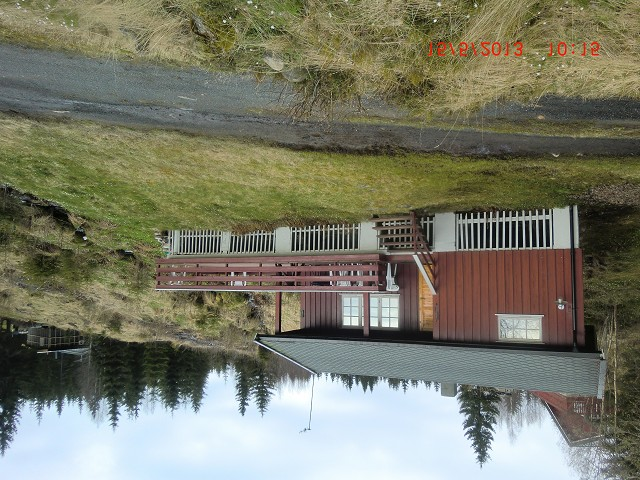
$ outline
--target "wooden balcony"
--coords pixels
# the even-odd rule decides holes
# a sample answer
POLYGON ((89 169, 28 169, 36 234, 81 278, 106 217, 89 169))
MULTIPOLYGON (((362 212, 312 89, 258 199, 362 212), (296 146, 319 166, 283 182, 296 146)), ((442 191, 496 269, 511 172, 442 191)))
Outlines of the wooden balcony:
POLYGON ((337 255, 241 257, 176 257, 157 260, 156 277, 156 290, 237 291, 298 292, 324 291, 343 292, 376 292, 385 290, 386 256, 381 254, 343 254, 337 255))

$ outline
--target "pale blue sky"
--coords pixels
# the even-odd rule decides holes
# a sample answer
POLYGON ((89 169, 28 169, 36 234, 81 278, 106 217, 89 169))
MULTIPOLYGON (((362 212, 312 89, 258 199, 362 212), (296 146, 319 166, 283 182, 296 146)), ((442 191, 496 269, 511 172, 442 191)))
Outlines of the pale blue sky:
POLYGON ((541 423, 524 428, 513 445, 506 431, 497 427, 490 461, 481 470, 477 465, 470 444, 464 436, 457 401, 421 386, 403 393, 378 384, 372 392, 363 393, 359 386, 348 392, 342 385, 316 378, 311 432, 298 433, 307 425, 311 387, 283 387, 274 396, 265 417, 260 417, 252 403, 244 417, 239 416, 232 377, 226 380, 210 374, 201 411, 196 415, 189 409, 181 409, 171 414, 157 405, 154 412, 144 406, 137 420, 132 421, 124 414, 114 432, 105 420, 98 426, 87 411, 79 413, 77 406, 67 406, 59 418, 54 409, 46 411, 40 426, 32 412, 24 408, 16 437, 0 464, 1 478, 30 478, 65 479, 78 475, 95 480, 248 478, 301 479, 422 479, 568 479, 580 478, 567 467, 561 451, 563 440, 546 411, 541 423))

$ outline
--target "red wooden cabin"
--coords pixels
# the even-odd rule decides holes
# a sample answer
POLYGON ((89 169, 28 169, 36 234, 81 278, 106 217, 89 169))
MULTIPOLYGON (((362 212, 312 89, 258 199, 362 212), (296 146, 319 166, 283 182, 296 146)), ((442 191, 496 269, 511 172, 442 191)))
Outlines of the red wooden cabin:
MULTIPOLYGON (((390 218, 377 218, 359 224, 306 227, 302 229, 281 229, 241 236, 223 232, 173 232, 168 243, 168 257, 158 261, 157 288, 163 290, 276 291, 276 337, 294 339, 332 339, 336 341, 370 341, 372 346, 386 342, 492 348, 507 351, 574 354, 596 359, 598 379, 604 366, 585 332, 582 285, 582 252, 579 247, 576 209, 568 207, 561 209, 515 212, 452 213, 421 217, 414 214, 390 218), (300 326, 298 330, 282 333, 280 300, 282 292, 300 292, 300 326)), ((297 361, 281 348, 270 336, 259 336, 258 343, 297 361)), ((545 390, 544 383, 530 387, 545 390)), ((358 363, 346 355, 343 361, 358 363)), ((597 380, 598 394, 603 389, 597 380)))

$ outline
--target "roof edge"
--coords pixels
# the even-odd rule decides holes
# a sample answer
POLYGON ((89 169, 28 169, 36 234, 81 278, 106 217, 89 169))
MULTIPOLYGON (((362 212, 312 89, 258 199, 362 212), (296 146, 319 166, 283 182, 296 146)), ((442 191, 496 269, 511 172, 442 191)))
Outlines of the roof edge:
MULTIPOLYGON (((598 358, 603 360, 604 366, 601 365, 601 376, 606 372, 606 361, 604 361, 602 352, 576 352, 569 349, 557 350, 553 350, 530 348, 526 348, 526 345, 514 345, 503 343, 492 344, 462 343, 436 341, 432 341, 384 339, 345 338, 331 337, 290 335, 283 334, 275 335, 268 335, 256 334, 254 342, 268 349, 273 350, 273 347, 266 346, 261 340, 264 339, 287 340, 287 339, 305 342, 310 341, 323 341, 341 343, 352 342, 357 343, 370 344, 374 343, 385 344, 422 345, 437 348, 457 348, 471 350, 495 351, 496 350, 513 353, 525 353, 533 355, 556 356, 563 356, 577 358, 598 358)), ((604 376, 602 380, 604 385, 604 376)))
MULTIPOLYGON (((256 334, 253 341, 256 344, 266 349, 279 356, 292 363, 314 375, 318 375, 319 373, 305 366, 282 353, 260 341, 261 334, 256 334)), ((266 336, 272 338, 276 336, 266 336)))

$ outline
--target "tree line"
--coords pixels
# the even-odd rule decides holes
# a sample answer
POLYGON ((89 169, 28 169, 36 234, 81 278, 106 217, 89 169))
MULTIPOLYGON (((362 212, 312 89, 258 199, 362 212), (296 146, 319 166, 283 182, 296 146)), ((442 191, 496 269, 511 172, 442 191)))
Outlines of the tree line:
MULTIPOLYGON (((24 346, 24 337, 3 331, 0 335, 0 454, 4 455, 17 433, 21 412, 27 406, 41 419, 46 410, 54 408, 59 415, 71 404, 87 410, 95 422, 107 421, 115 430, 123 415, 136 419, 143 404, 160 405, 171 412, 185 406, 197 413, 202 405, 208 375, 213 372, 226 378, 233 378, 239 414, 244 416, 252 405, 262 416, 267 412, 273 395, 279 387, 288 382, 305 388, 311 379, 311 374, 275 355, 260 349, 258 355, 248 356, 232 355, 224 352, 183 348, 167 343, 127 343, 101 337, 92 337, 90 353, 83 357, 68 355, 44 355, 24 346)), ((493 388, 464 385, 457 388, 457 398, 465 432, 480 467, 488 461, 498 419, 505 423, 513 439, 524 422, 539 421, 541 408, 535 408, 535 398, 524 392, 510 392, 507 396, 493 388)), ((378 386, 404 391, 420 388, 440 390, 440 383, 359 375, 323 374, 325 378, 350 390, 356 388, 371 392, 378 386)))

